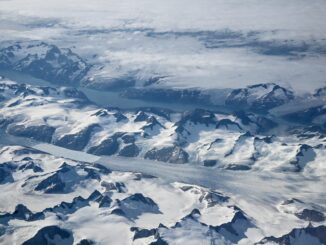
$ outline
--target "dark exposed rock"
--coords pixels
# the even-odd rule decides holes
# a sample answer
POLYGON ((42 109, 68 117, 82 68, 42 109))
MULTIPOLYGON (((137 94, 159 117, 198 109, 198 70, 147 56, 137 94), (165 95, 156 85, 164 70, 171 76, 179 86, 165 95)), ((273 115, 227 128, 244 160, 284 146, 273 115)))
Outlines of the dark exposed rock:
POLYGON ((49 143, 52 139, 52 137, 55 131, 55 128, 47 125, 30 126, 20 125, 9 125, 7 129, 7 132, 12 135, 21 137, 25 137, 40 141, 49 143))
POLYGON ((44 219, 45 217, 43 212, 39 212, 35 213, 31 212, 26 206, 22 204, 18 204, 15 208, 14 212, 12 213, 6 213, 2 215, 0 215, 0 223, 3 224, 7 225, 10 220, 15 219, 27 221, 32 221, 44 219))
POLYGON ((42 212, 52 212, 58 214, 62 214, 64 215, 71 214, 77 211, 79 209, 88 206, 89 204, 87 200, 80 196, 73 198, 72 202, 62 202, 59 204, 51 208, 47 208, 42 212))
POLYGON ((245 111, 242 110, 238 111, 240 110, 236 111, 235 110, 234 114, 241 122, 244 125, 248 125, 252 123, 254 123, 254 122, 245 111))
POLYGON ((75 180, 75 181, 80 178, 73 167, 69 165, 64 163, 59 170, 58 170, 52 175, 51 175, 40 182, 35 188, 36 191, 44 191, 44 193, 63 193, 72 191, 71 189, 72 185, 71 180, 75 180), (68 187, 66 182, 70 183, 69 184, 68 187))
POLYGON ((111 155, 115 154, 118 150, 119 148, 118 135, 114 135, 104 140, 98 145, 92 147, 88 150, 88 154, 89 153, 97 155, 111 155))
POLYGON ((111 170, 104 166, 98 163, 93 163, 92 165, 98 172, 106 175, 112 172, 111 170))
POLYGON ((18 167, 18 171, 19 170, 25 171, 30 169, 34 171, 33 172, 37 173, 38 172, 43 172, 43 169, 35 162, 31 159, 24 159, 26 158, 22 159, 23 163, 23 164, 18 167))
POLYGON ((139 111, 142 111, 146 113, 154 114, 161 117, 165 118, 166 120, 170 120, 170 114, 174 111, 165 108, 149 107, 143 107, 139 108, 139 111))
POLYGON ((273 236, 264 238, 259 242, 255 244, 268 244, 270 243, 282 245, 294 245, 298 244, 294 241, 298 241, 301 240, 307 242, 307 244, 326 244, 326 226, 322 225, 317 227, 310 226, 303 228, 297 228, 292 230, 291 232, 280 237, 275 237, 273 236))
POLYGON ((245 234, 248 229, 249 228, 254 227, 253 225, 243 213, 241 210, 235 207, 236 211, 237 210, 234 216, 231 221, 223 224, 219 226, 211 226, 212 229, 219 233, 233 243, 237 243, 242 239, 246 237, 246 234, 245 234))
POLYGON ((251 169, 251 167, 247 165, 237 164, 231 164, 227 165, 225 169, 229 170, 240 171, 247 171, 251 169))
POLYGON ((125 216, 126 218, 126 213, 120 208, 115 208, 117 209, 113 209, 111 212, 111 214, 117 215, 120 216, 125 216))
MULTIPOLYGON (((183 221, 188 219, 197 220, 198 220, 198 219, 201 215, 200 211, 197 209, 193 209, 190 214, 187 215, 180 220, 183 221)), ((176 227, 180 227, 182 226, 181 223, 182 222, 178 222, 173 226, 176 227)))
POLYGON ((119 156, 128 157, 134 157, 138 156, 138 155, 140 152, 140 150, 138 146, 134 144, 128 144, 130 145, 126 145, 123 149, 120 150, 119 155, 119 156))
POLYGON ((144 130, 148 129, 153 130, 156 126, 160 128, 166 128, 153 116, 151 116, 146 120, 147 124, 141 128, 144 130))
POLYGON ((153 236, 157 233, 157 229, 141 229, 137 227, 131 227, 130 231, 134 232, 134 235, 133 240, 144 238, 151 237, 149 236, 153 236))
POLYGON ((207 126, 211 124, 216 126, 217 120, 214 114, 210 111, 202 109, 196 109, 192 111, 186 113, 180 121, 179 123, 183 124, 184 123, 187 121, 193 122, 195 124, 203 124, 207 126))
POLYGON ((176 127, 175 132, 182 135, 191 135, 191 134, 190 130, 187 130, 187 124, 191 123, 196 125, 198 124, 207 126, 211 125, 215 126, 217 122, 217 120, 214 113, 210 111, 202 109, 196 109, 196 110, 185 112, 181 119, 182 120, 177 121, 175 124, 176 127))
POLYGON ((93 124, 74 134, 67 134, 58 139, 56 139, 53 143, 59 146, 74 150, 83 150, 88 143, 92 134, 95 130, 99 129, 101 127, 97 124, 93 124))
POLYGON ((107 117, 109 115, 107 111, 108 110, 102 109, 100 110, 99 110, 93 114, 92 115, 92 116, 103 117, 107 117))
POLYGON ((185 192, 190 191, 196 193, 196 194, 201 193, 199 200, 201 203, 205 202, 207 203, 207 207, 211 207, 228 201, 229 199, 230 198, 226 196, 219 192, 215 191, 202 189, 198 189, 198 188, 193 186, 189 186, 185 185, 187 186, 182 186, 180 189, 185 192))
POLYGON ((128 120, 128 118, 119 111, 115 113, 112 115, 116 118, 116 122, 118 122, 128 120))
POLYGON ((100 198, 99 202, 99 206, 100 208, 105 207, 110 207, 111 203, 112 203, 112 199, 111 198, 107 196, 102 196, 104 197, 100 198))
POLYGON ((325 221, 325 215, 323 213, 316 210, 308 209, 304 209, 300 212, 295 214, 298 218, 304 220, 314 222, 320 222, 325 221))
POLYGON ((84 101, 88 101, 88 99, 86 95, 82 92, 76 88, 70 87, 62 87, 61 86, 60 91, 65 97, 70 98, 74 98, 84 100, 84 101))
POLYGON ((9 118, 4 118, 0 116, 0 129, 3 128, 5 128, 12 123, 13 123, 13 119, 9 118))
MULTIPOLYGON (((116 122, 121 122, 119 121, 127 120, 128 118, 122 114, 122 113, 119 110, 115 111, 115 112, 111 114, 112 115, 116 118, 116 122)), ((108 117, 111 115, 107 112, 109 111, 105 109, 100 109, 102 110, 98 110, 95 114, 94 112, 93 116, 102 117, 108 117)))
POLYGON ((126 192, 126 187, 124 183, 122 182, 107 182, 103 181, 102 183, 101 181, 101 186, 105 187, 106 189, 106 191, 117 191, 118 193, 122 193, 126 192))
POLYGON ((82 240, 78 243, 76 244, 79 245, 95 245, 96 243, 92 240, 88 239, 84 239, 82 240))
POLYGON ((47 245, 72 245, 74 241, 74 240, 73 236, 71 232, 65 229, 63 229, 57 226, 48 226, 42 228, 31 238, 23 243, 23 245, 40 245, 38 244, 47 245))
POLYGON ((188 157, 189 157, 188 153, 184 151, 181 147, 175 146, 171 146, 169 147, 165 147, 160 149, 154 148, 147 152, 144 157, 147 159, 156 160, 165 162, 176 163, 184 163, 188 162, 188 157))
POLYGON ((150 243, 149 245, 169 245, 165 240, 160 237, 157 237, 159 238, 155 241, 150 243))
POLYGON ((79 84, 85 77, 90 67, 85 61, 69 49, 59 49, 56 45, 51 45, 41 42, 34 41, 32 42, 26 42, 12 45, 0 50, 0 68, 10 69, 27 73, 35 77, 60 84, 79 84))
POLYGON ((4 164, 0 164, 0 186, 1 184, 12 183, 14 180, 12 174, 12 170, 8 165, 4 164))
POLYGON ((199 199, 200 202, 206 201, 207 203, 207 207, 211 207, 228 201, 229 199, 230 198, 226 196, 221 193, 214 191, 210 191, 206 192, 203 192, 199 199))
POLYGON ((139 193, 136 193, 120 201, 119 199, 117 202, 118 208, 114 209, 112 212, 112 214, 120 215, 125 217, 129 219, 135 219, 143 213, 161 213, 158 206, 157 205, 151 198, 146 197, 139 193))
POLYGON ((121 137, 121 138, 125 144, 131 144, 135 143, 136 139, 134 135, 126 134, 121 137))
POLYGON ((210 143, 208 148, 206 149, 209 150, 216 144, 220 144, 219 143, 223 142, 223 139, 219 138, 217 138, 212 142, 210 143))
POLYGON ((48 177, 39 182, 36 186, 34 190, 38 191, 42 191, 47 194, 56 193, 69 193, 73 191, 76 185, 83 181, 93 179, 100 181, 100 177, 101 169, 97 169, 88 167, 77 166, 77 167, 69 165, 65 163, 56 171, 48 177), (88 175, 78 175, 78 167, 85 171, 88 175))
POLYGON ((35 154, 47 154, 43 152, 35 149, 29 148, 23 148, 21 149, 13 150, 13 153, 18 156, 24 155, 35 154))
POLYGON ((317 107, 312 107, 301 111, 297 111, 293 113, 290 113, 282 117, 285 118, 287 120, 298 123, 307 124, 311 124, 314 120, 316 118, 323 115, 326 115, 326 107, 324 106, 315 106, 317 107))
POLYGON ((150 179, 157 178, 157 177, 152 175, 141 173, 134 173, 135 177, 134 180, 138 181, 144 179, 150 179))
POLYGON ((229 119, 223 119, 219 121, 216 126, 217 129, 221 129, 236 130, 242 130, 241 126, 237 123, 232 121, 229 119))
POLYGON ((90 201, 98 201, 102 196, 102 195, 98 190, 94 190, 96 191, 93 191, 90 195, 87 200, 90 201))
POLYGON ((139 111, 137 114, 135 120, 134 118, 134 122, 139 122, 146 121, 148 120, 150 116, 142 111, 139 111))
POLYGON ((307 163, 308 163, 314 160, 316 156, 316 154, 313 148, 310 146, 306 144, 302 144, 298 150, 294 160, 290 162, 292 163, 291 164, 295 166, 295 171, 299 171, 303 170, 307 163))
POLYGON ((216 165, 217 164, 217 160, 204 160, 204 162, 203 162, 205 167, 212 167, 216 165))

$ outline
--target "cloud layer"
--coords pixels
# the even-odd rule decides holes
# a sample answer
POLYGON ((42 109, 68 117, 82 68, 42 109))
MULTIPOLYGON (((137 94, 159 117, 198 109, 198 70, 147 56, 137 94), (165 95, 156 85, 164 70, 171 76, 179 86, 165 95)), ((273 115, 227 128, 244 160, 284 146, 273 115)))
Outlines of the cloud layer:
POLYGON ((251 0, 246 2, 231 0, 192 0, 164 1, 160 0, 118 1, 108 0, 80 1, 51 1, 31 0, 28 5, 24 0, 14 0, 10 1, 0 1, 0 29, 2 33, 1 41, 34 40, 42 40, 54 43, 62 47, 69 47, 102 69, 93 71, 94 78, 103 81, 112 78, 131 75, 142 80, 157 76, 164 76, 160 83, 154 86, 216 88, 245 86, 249 84, 265 82, 275 82, 292 87, 298 91, 310 91, 325 85, 326 45, 326 5, 324 1, 289 0, 285 2, 280 0, 266 1, 251 0))

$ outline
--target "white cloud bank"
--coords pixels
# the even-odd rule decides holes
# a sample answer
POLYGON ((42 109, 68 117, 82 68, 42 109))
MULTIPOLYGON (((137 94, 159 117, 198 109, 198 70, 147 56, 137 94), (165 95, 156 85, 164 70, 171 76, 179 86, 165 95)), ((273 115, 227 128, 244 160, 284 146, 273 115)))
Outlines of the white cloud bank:
POLYGON ((11 0, 13 1, 0 1, 0 30, 2 34, 1 40, 40 39, 72 48, 90 61, 105 66, 100 74, 94 74, 95 78, 105 79, 128 74, 135 74, 142 78, 160 75, 168 77, 158 86, 218 88, 225 87, 235 87, 264 82, 275 82, 292 87, 299 91, 310 91, 325 85, 326 77, 326 13, 326 2, 322 0, 311 1, 303 0, 294 0, 284 1, 278 0, 268 1, 250 0, 246 1, 226 0, 130 0, 118 1, 110 0, 76 1, 11 0), (267 49, 267 53, 275 46, 283 48, 290 47, 290 54, 285 49, 285 54, 267 55, 261 49, 267 49), (230 30, 240 36, 223 39, 215 33, 230 30), (218 48, 206 48, 214 43, 218 48), (309 50, 301 50, 306 44, 309 50), (211 31, 208 35, 201 31, 211 31), (256 48, 254 41, 259 42, 256 48), (161 34, 167 32, 166 36, 161 34))

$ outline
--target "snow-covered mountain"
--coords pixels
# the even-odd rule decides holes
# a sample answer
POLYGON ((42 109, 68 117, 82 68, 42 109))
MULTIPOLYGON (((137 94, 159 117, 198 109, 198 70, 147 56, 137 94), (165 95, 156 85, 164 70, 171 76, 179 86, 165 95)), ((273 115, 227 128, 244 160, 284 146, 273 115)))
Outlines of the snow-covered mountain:
MULTIPOLYGON (((66 48, 61 48, 55 45, 44 42, 36 41, 21 41, 23 42, 3 43, 0 52, 0 69, 8 71, 16 71, 49 81, 54 84, 73 86, 83 86, 99 90, 116 90, 121 91, 120 95, 127 98, 144 100, 153 102, 168 101, 172 101, 175 103, 184 103, 199 106, 223 106, 231 110, 237 110, 240 108, 260 113, 266 113, 272 109, 299 103, 304 104, 307 96, 303 98, 299 96, 291 89, 286 88, 274 83, 262 83, 248 86, 244 88, 239 88, 233 89, 226 87, 222 89, 207 89, 199 87, 182 87, 176 88, 164 86, 160 86, 161 80, 165 77, 152 78, 143 78, 132 75, 117 78, 97 79, 96 76, 103 74, 102 67, 91 59, 87 62, 77 54, 66 48)), ((324 100, 324 87, 318 89, 309 95, 316 103, 304 108, 307 110, 318 110, 325 104, 324 100)), ((0 96, 0 100, 4 99, 0 96)))
POLYGON ((236 107, 242 107, 240 108, 246 107, 252 110, 260 112, 265 112, 273 108, 284 104, 289 102, 295 98, 293 92, 278 85, 273 83, 263 83, 265 84, 260 84, 249 86, 243 89, 236 89, 231 92, 227 97, 225 101, 226 105, 230 105, 236 107))
MULTIPOLYGON (((298 120, 293 124, 292 118, 279 118, 271 114, 258 114, 253 110, 244 110, 226 113, 204 109, 179 112, 170 109, 150 108, 121 109, 96 105, 83 93, 76 88, 27 85, 2 77, 0 85, 0 123, 1 127, 0 152, 0 190, 8 197, 0 202, 0 242, 4 244, 57 244, 273 244, 296 244, 306 240, 315 245, 326 243, 323 234, 325 227, 325 207, 321 193, 326 169, 323 163, 325 158, 325 134, 319 123, 314 126, 315 119, 305 122, 298 120), (135 172, 112 171, 107 163, 120 161, 126 159, 122 166, 135 172), (273 185, 280 185, 277 194, 268 187, 273 185), (63 158, 62 150, 75 150, 63 158), (43 142, 47 144, 43 150, 36 146, 43 142), (51 145, 59 146, 61 150, 51 150, 51 145), (110 231, 109 233, 99 232, 99 227, 110 231), (300 195, 304 184, 306 194, 300 195), (317 192, 316 196, 311 195, 312 188, 317 192), (146 161, 147 167, 142 168, 142 161, 146 161), (107 160, 104 156, 115 156, 107 160), (86 153, 91 155, 77 157, 86 153), (247 193, 256 192, 253 196, 247 193)), ((120 169, 119 163, 114 167, 120 169)))
MULTIPOLYGON (((286 200, 273 207, 273 203, 268 202, 269 208, 263 201, 257 209, 268 209, 270 213, 266 216, 254 215, 257 211, 239 197, 244 195, 236 192, 227 194, 217 190, 179 182, 168 183, 162 179, 138 173, 112 171, 103 165, 72 161, 29 148, 16 145, 8 146, 1 145, 0 161, 1 179, 10 181, 0 183, 0 190, 7 198, 0 203, 0 240, 2 244, 168 244, 285 244, 297 244, 296 241, 309 241, 313 244, 325 244, 325 206, 306 203, 296 198, 286 200), (288 220, 287 226, 288 233, 274 222, 288 220)), ((292 193, 283 193, 288 197, 292 193)))
POLYGON ((131 110, 121 110, 117 108, 102 108, 95 105, 81 92, 73 88, 58 88, 31 86, 17 83, 4 79, 0 85, 3 98, 0 114, 2 129, 14 136, 25 137, 74 150, 83 151, 97 155, 132 157, 175 163, 195 163, 201 165, 210 165, 216 168, 224 168, 232 170, 271 169, 278 171, 318 171, 314 166, 322 159, 324 148, 319 145, 323 143, 324 135, 324 129, 316 130, 312 133, 307 133, 312 130, 304 124, 298 126, 279 124, 280 119, 244 111, 227 114, 201 109, 190 111, 185 113, 147 108, 131 110), (309 149, 309 157, 298 157, 309 149), (279 153, 275 158, 275 151, 279 153))
POLYGON ((50 81, 54 83, 61 84, 75 85, 81 83, 84 79, 90 67, 83 59, 69 49, 60 49, 54 45, 50 45, 44 42, 34 41, 29 42, 18 42, 0 49, 0 69, 8 69, 27 73, 36 77, 50 81))

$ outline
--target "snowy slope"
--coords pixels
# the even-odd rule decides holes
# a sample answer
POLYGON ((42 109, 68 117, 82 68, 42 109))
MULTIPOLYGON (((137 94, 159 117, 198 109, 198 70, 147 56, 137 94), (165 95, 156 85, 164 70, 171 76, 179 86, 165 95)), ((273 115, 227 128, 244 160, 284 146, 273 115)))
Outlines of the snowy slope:
POLYGON ((79 90, 68 88, 59 88, 41 87, 19 84, 3 79, 1 84, 3 100, 0 110, 1 126, 8 133, 15 136, 25 137, 75 150, 88 152, 97 155, 117 155, 131 158, 135 157, 163 161, 173 163, 191 163, 235 170, 313 171, 317 174, 325 168, 314 169, 310 166, 319 166, 322 158, 324 149, 322 145, 324 137, 323 129, 312 131, 304 125, 294 127, 289 124, 286 129, 284 124, 280 125, 274 119, 252 113, 238 112, 231 114, 225 114, 199 109, 183 113, 177 113, 172 111, 147 108, 134 110, 120 110, 116 108, 101 108, 93 104, 79 90), (304 144, 312 153, 307 156, 299 150, 304 144))
MULTIPOLYGON (((1 146, 1 169, 7 169, 13 180, 9 183, 0 184, 1 191, 9 198, 1 199, 2 214, 0 214, 1 232, 0 240, 2 244, 22 243, 36 241, 37 237, 56 237, 56 242, 70 244, 75 244, 85 239, 101 244, 149 244, 153 242, 166 242, 163 244, 212 244, 251 244, 261 241, 270 241, 270 237, 293 236, 304 241, 301 234, 291 232, 288 236, 286 230, 297 229, 305 230, 311 240, 321 244, 325 242, 320 234, 325 228, 325 207, 306 203, 298 199, 285 200, 277 206, 273 206, 276 201, 286 197, 297 196, 301 190, 297 190, 292 193, 280 188, 274 194, 275 202, 256 200, 254 205, 248 201, 248 195, 235 188, 220 185, 219 190, 175 182, 171 182, 145 174, 137 173, 111 171, 102 165, 77 162, 19 146, 1 146), (48 192, 44 189, 37 189, 32 186, 49 183, 59 186, 70 186, 73 182, 75 187, 68 192, 60 188, 55 192, 48 192), (37 165, 40 171, 25 167, 27 163, 37 165), (302 217, 302 210, 314 210, 302 217), (264 215, 257 214, 257 209, 268 213, 264 215), (319 213, 319 219, 315 219, 316 215, 312 212, 319 213), (53 179, 54 174, 61 177, 53 179), (309 222, 314 223, 307 228, 309 222), (69 174, 69 178, 62 177, 69 174)), ((261 185, 262 194, 271 188, 261 185)), ((309 196, 309 200, 314 203, 316 197, 309 196)), ((243 178, 243 184, 252 178, 243 178)), ((308 196, 303 195, 299 198, 306 200, 308 196)), ((226 179, 218 180, 222 184, 226 179)), ((280 181, 278 178, 270 181, 280 181)), ((309 185, 305 188, 315 188, 309 185)))

